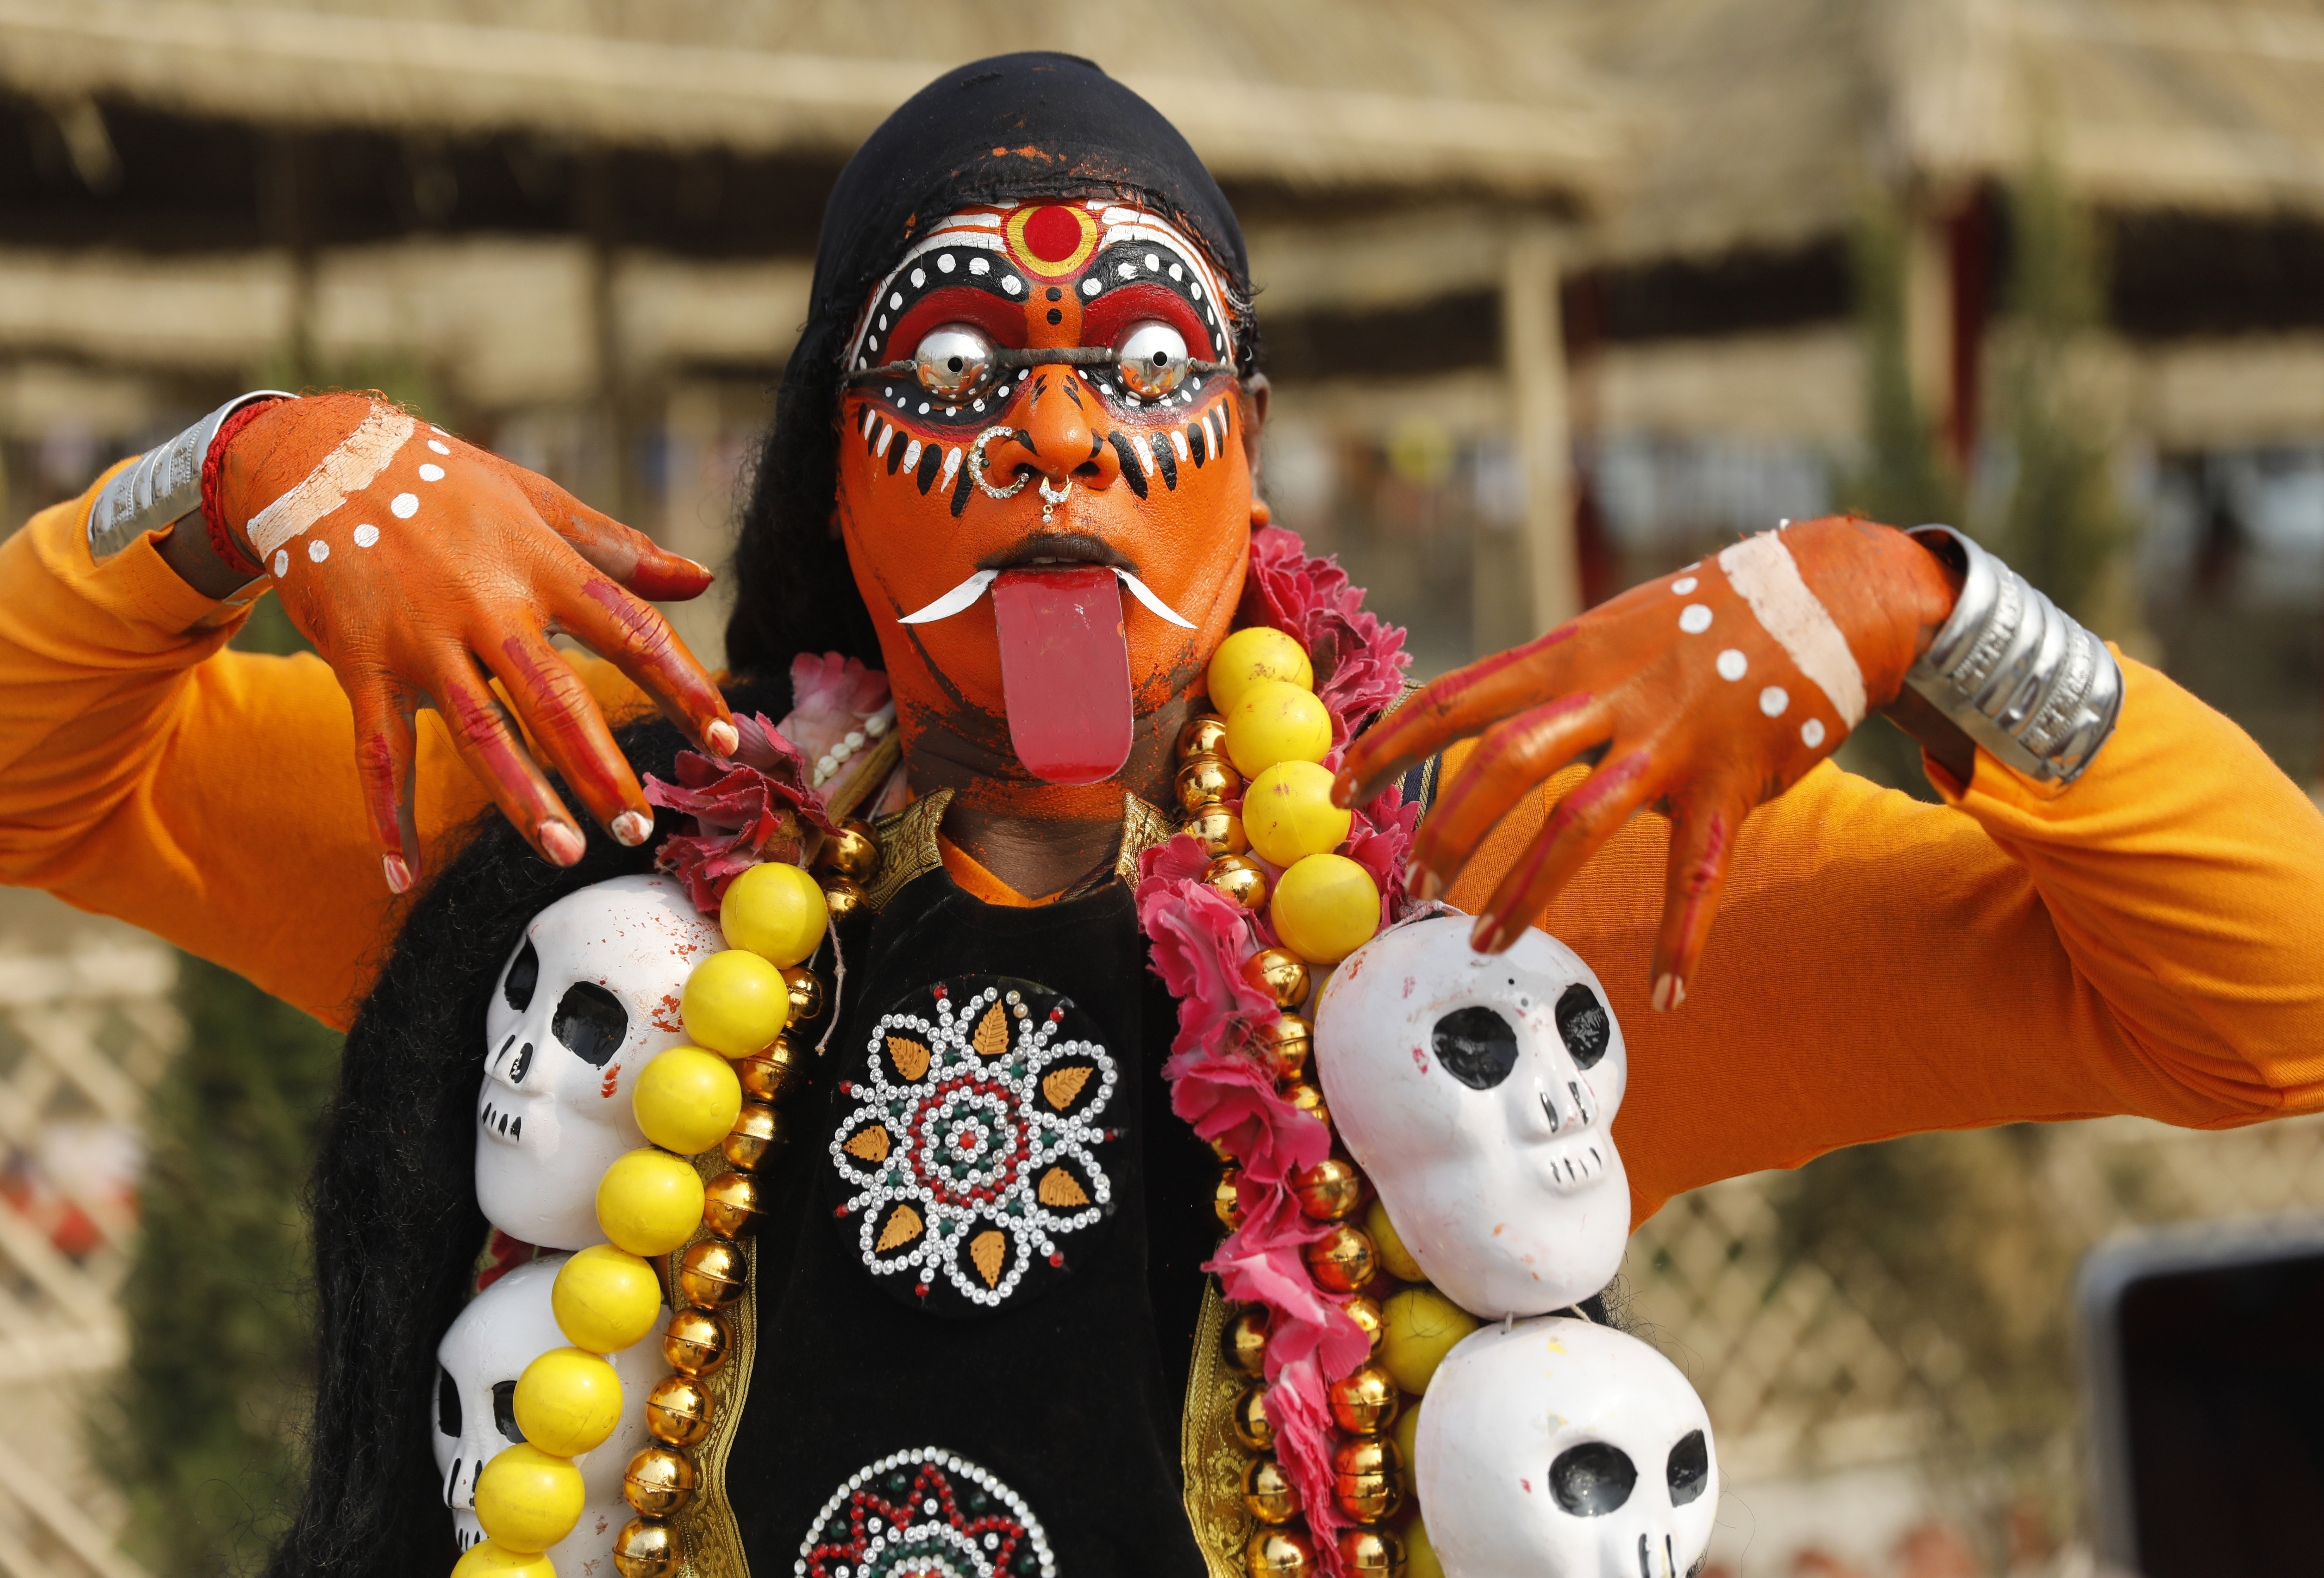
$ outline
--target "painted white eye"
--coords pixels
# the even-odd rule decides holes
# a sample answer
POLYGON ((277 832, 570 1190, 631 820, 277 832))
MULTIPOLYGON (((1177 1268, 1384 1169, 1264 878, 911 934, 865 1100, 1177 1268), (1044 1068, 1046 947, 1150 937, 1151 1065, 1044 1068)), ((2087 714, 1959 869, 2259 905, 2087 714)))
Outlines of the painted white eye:
POLYGON ((1121 378, 1130 392, 1143 398, 1157 398, 1174 392, 1184 380, 1187 370, 1187 348, 1182 334, 1167 324, 1155 319, 1134 324, 1117 346, 1121 378))
POLYGON ((918 380, 929 393, 950 400, 964 396, 987 378, 993 353, 992 342, 981 331, 966 324, 953 323, 936 328, 921 339, 914 356, 918 380))

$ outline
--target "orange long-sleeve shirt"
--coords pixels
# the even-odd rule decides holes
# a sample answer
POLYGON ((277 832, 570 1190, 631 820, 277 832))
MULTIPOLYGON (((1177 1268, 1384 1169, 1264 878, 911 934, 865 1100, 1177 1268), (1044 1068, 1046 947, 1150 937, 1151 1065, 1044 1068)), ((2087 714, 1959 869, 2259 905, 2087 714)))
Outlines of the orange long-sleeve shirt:
MULTIPOLYGON (((1667 836, 1658 818, 1635 819, 1590 864, 1543 920, 1599 972, 1630 1046, 1630 1086, 1616 1126, 1640 1220, 1683 1189, 1901 1132, 2131 1112, 2187 1126, 2226 1127, 2324 1106, 2324 817, 2238 728, 2153 670, 2129 661, 2120 731, 2070 793, 2044 801, 1980 754, 1972 783, 1934 807, 1823 766, 1745 824, 1706 962, 1680 1011, 1654 1014, 1646 998, 1667 836)), ((347 704, 326 664, 222 651, 241 614, 187 588, 147 542, 93 565, 82 535, 94 491, 40 514, 0 549, 0 880, 148 927, 337 1025, 346 1024, 400 918, 363 829, 347 704)), ((420 737, 417 810, 431 863, 454 831, 488 802, 429 714, 420 737)), ((1533 833, 1569 776, 1508 817, 1451 898, 1471 909, 1533 833)), ((644 700, 608 664, 576 665, 608 712, 629 716, 644 700)))

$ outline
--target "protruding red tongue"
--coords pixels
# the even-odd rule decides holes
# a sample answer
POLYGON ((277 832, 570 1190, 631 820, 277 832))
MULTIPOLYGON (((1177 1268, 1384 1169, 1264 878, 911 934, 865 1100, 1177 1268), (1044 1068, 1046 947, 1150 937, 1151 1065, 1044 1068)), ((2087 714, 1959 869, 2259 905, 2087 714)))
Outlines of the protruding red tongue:
POLYGON ((992 586, 1004 688, 1004 706, 1016 753, 1027 768, 1046 781, 1083 785, 1105 780, 1120 770, 1130 749, 1135 722, 1120 585, 1111 568, 1094 567, 1003 572, 992 586))

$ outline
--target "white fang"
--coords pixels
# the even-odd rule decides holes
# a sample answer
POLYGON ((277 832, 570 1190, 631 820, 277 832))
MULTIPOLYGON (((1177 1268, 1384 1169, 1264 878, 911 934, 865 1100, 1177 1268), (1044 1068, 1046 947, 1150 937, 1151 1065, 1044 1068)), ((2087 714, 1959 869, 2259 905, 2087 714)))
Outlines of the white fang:
POLYGON ((1144 606, 1157 616, 1178 627, 1190 630, 1196 628, 1193 623, 1184 618, 1169 606, 1140 579, 1127 569, 1117 567, 1115 572, 1120 580, 1144 606))
POLYGON ((988 569, 975 572, 956 586, 912 614, 899 617, 899 623, 911 625, 935 623, 965 611, 978 602, 1001 572, 988 569))

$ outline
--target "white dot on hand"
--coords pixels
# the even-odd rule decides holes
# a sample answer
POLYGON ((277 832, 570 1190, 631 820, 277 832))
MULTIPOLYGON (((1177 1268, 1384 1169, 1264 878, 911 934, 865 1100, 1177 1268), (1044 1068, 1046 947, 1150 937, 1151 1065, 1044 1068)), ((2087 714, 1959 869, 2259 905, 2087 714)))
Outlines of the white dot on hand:
POLYGON ((419 475, 422 480, 432 482, 440 481, 446 474, 442 466, 430 463, 426 463, 418 467, 419 475))
POLYGON ((1825 739, 1826 733, 1824 724, 1820 719, 1811 718, 1802 725, 1801 735, 1803 742, 1811 749, 1820 747, 1825 739))
POLYGON ((1690 594, 1695 591, 1699 583, 1695 577, 1690 576, 1678 579, 1672 584, 1671 589, 1674 594, 1683 595, 1690 594))
POLYGON ((1706 604, 1696 604, 1689 605, 1683 610, 1679 622, 1681 630, 1689 634, 1701 633, 1708 630, 1712 623, 1712 614, 1706 604))
POLYGON ((355 526, 352 539, 358 547, 367 548, 375 544, 380 537, 379 530, 374 524, 365 523, 355 526))
POLYGON ((400 519, 410 519, 416 512, 420 503, 415 494, 404 493, 395 496, 391 503, 390 509, 392 513, 400 519))
POLYGON ((1789 697, 1786 691, 1782 687, 1769 686, 1762 690, 1759 697, 1759 706, 1764 715, 1771 718, 1780 716, 1787 709, 1789 697))
POLYGON ((330 550, 328 543, 321 539, 314 539, 308 545, 308 555, 311 562, 321 563, 328 558, 330 550))
POLYGON ((275 577, 279 578, 286 575, 289 563, 289 557, 287 549, 278 549, 272 560, 272 571, 275 577))
POLYGON ((431 438, 427 442, 427 448, 435 453, 440 455, 448 456, 450 452, 449 448, 439 440, 431 438))
POLYGON ((1720 677, 1730 681, 1740 680, 1748 670, 1748 659, 1739 650, 1729 648, 1720 651, 1715 660, 1715 667, 1720 677))

